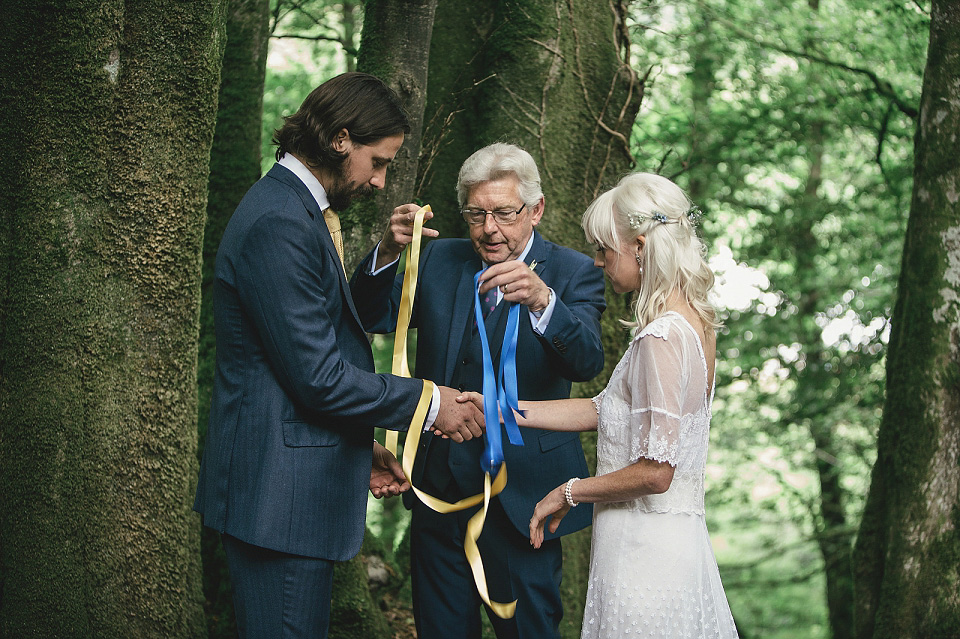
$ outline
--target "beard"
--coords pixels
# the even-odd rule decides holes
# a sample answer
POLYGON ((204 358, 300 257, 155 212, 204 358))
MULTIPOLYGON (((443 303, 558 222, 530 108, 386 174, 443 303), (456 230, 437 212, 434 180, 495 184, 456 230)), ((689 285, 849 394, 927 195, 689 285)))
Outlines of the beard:
POLYGON ((357 185, 347 179, 347 171, 350 160, 348 156, 336 170, 331 188, 327 193, 330 208, 338 212, 346 210, 354 200, 369 197, 375 193, 375 189, 368 185, 357 185))

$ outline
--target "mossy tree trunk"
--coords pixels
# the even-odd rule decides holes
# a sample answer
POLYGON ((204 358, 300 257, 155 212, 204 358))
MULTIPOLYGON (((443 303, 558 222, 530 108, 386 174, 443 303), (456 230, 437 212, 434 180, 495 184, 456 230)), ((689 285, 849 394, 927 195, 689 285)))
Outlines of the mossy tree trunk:
POLYGON ((201 246, 209 159, 224 38, 223 0, 174 5, 159 1, 60 2, 6 2, 0 42, 0 212, 0 458, 0 483, 4 492, 0 514, 0 637, 204 637, 198 521, 191 509, 197 470, 196 385, 201 246))
MULTIPOLYGON (((270 0, 227 0, 226 45, 223 58, 215 132, 211 151, 206 223, 204 231, 203 248, 202 296, 198 369, 198 431, 201 448, 205 440, 212 390, 215 361, 215 342, 212 293, 216 252, 226 224, 245 193, 261 175, 261 125, 270 18, 270 0)), ((208 528, 202 528, 203 584, 208 630, 212 638, 237 636, 229 576, 218 533, 208 528)))
POLYGON ((886 397, 870 491, 855 550, 856 636, 861 639, 957 637, 960 633, 960 156, 957 152, 960 119, 960 3, 948 0, 933 0, 931 14, 931 31, 915 145, 914 185, 897 298, 892 321, 887 370, 886 397))
POLYGON ((367 0, 364 5, 364 21, 356 70, 378 76, 399 95, 410 120, 411 130, 388 171, 386 185, 372 200, 352 206, 344 217, 344 227, 348 229, 348 239, 345 246, 347 267, 349 272, 377 242, 394 207, 413 200, 421 143, 423 115, 426 97, 431 38, 437 0, 367 0))
MULTIPOLYGON (((547 209, 539 229, 550 241, 588 251, 579 223, 582 212, 598 193, 611 186, 633 166, 628 141, 643 92, 643 84, 629 66, 629 41, 624 24, 627 4, 541 0, 508 1, 478 0, 466 12, 460 2, 441 0, 437 8, 430 54, 431 63, 417 194, 436 211, 435 225, 444 237, 464 236, 467 228, 457 213, 455 184, 460 165, 475 150, 494 141, 513 142, 531 152, 540 168, 547 209)), ((579 636, 589 556, 589 530, 564 538, 564 590, 565 612, 562 630, 564 637, 579 636)), ((628 315, 627 298, 607 290, 608 309, 603 320, 606 372, 590 383, 579 385, 576 392, 587 396, 599 391, 622 354, 627 336, 617 320, 628 315)), ((585 438, 588 459, 595 457, 595 439, 585 438)))

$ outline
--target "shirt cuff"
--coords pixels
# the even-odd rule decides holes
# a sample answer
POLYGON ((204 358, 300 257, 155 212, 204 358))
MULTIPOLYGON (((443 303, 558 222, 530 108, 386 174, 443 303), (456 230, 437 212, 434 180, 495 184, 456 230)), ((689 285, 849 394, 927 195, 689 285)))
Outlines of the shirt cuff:
POLYGON ((383 267, 374 271, 369 269, 376 265, 377 261, 378 254, 379 248, 379 241, 373 252, 372 259, 370 265, 366 274, 375 276, 381 273, 385 270, 399 263, 399 257, 393 261, 383 267))
POLYGON ((538 313, 533 311, 529 311, 530 320, 534 331, 539 335, 543 335, 546 331, 554 309, 556 305, 557 297, 553 289, 548 287, 549 295, 549 301, 547 306, 542 312, 538 313))
POLYGON ((434 383, 432 397, 430 407, 424 424, 423 431, 426 432, 430 430, 435 422, 439 412, 440 402, 440 396, 438 386, 434 383))

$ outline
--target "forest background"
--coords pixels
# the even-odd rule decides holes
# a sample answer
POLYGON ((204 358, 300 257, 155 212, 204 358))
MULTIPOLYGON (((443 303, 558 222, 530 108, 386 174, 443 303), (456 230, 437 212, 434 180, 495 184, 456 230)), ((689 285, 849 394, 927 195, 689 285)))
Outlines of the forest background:
MULTIPOLYGON (((167 15, 158 3, 140 16, 113 2, 93 10, 80 1, 23 18, 4 37, 3 95, 5 159, 2 332, 0 370, 4 504, 0 541, 0 636, 235 636, 228 577, 217 539, 189 510, 209 403, 214 348, 208 292, 218 236, 241 195, 273 163, 272 132, 317 84, 347 69, 373 71, 397 87, 417 122, 376 205, 347 210, 348 262, 355 263, 374 243, 392 206, 414 197, 441 212, 455 211, 453 181, 462 158, 485 143, 503 139, 528 147, 541 164, 547 197, 546 237, 589 253, 577 225, 584 204, 630 169, 658 172, 680 183, 704 212, 701 228, 717 278, 715 301, 722 315, 706 497, 707 522, 731 607, 743 638, 954 636, 960 634, 956 374, 956 306, 946 305, 952 328, 944 333, 912 319, 905 331, 944 348, 932 355, 899 339, 913 366, 892 367, 898 281, 905 325, 904 276, 918 299, 957 289, 957 189, 919 201, 915 183, 937 174, 957 179, 958 8, 956 2, 723 0, 659 2, 430 1, 231 0, 205 3, 167 15), (877 567, 902 558, 893 539, 929 536, 885 507, 906 472, 898 449, 927 465, 915 482, 943 497, 934 542, 908 559, 940 567, 906 597, 877 567), (122 89, 101 101, 55 104, 37 34, 108 52, 98 73, 122 89), (98 109, 119 115, 110 158, 69 163, 72 153, 94 148, 105 127, 86 117, 98 109), (943 97, 942 142, 923 147, 921 91, 943 97), (909 600, 900 610, 914 634, 855 619, 875 615, 882 596, 909 600), (123 46, 112 50, 78 25, 117 23, 153 28, 126 31, 123 46), (116 75, 138 36, 173 61, 129 65, 116 75), (13 164, 22 142, 47 154, 34 172, 13 164), (138 123, 168 98, 179 110, 159 114, 157 130, 146 134, 138 123), (941 243, 932 250, 907 228, 923 220, 941 243), (895 373, 919 406, 885 392, 895 373), (121 87, 145 70, 155 74, 147 92, 121 87), (73 117, 91 141, 65 140, 73 117), (127 378, 155 379, 158 384, 127 388, 127 378), (179 175, 185 165, 196 169, 189 183, 179 175), (916 388, 947 389, 932 399, 916 388), (36 436, 27 436, 17 424, 34 424, 36 436), (107 237, 108 249, 85 248, 107 237), (196 370, 181 360, 194 352, 196 370), (97 184, 97 197, 78 184, 97 184)), ((371 501, 362 556, 338 568, 332 637, 413 637, 407 563, 409 517, 398 500, 371 501)), ((588 532, 565 540, 563 637, 578 637, 590 540, 588 532)), ((608 291, 605 375, 574 390, 585 397, 601 389, 628 338, 615 320, 626 313, 628 299, 608 291)), ((440 214, 435 224, 447 237, 466 234, 459 216, 440 214)), ((379 370, 388 372, 392 342, 374 338, 379 370)))

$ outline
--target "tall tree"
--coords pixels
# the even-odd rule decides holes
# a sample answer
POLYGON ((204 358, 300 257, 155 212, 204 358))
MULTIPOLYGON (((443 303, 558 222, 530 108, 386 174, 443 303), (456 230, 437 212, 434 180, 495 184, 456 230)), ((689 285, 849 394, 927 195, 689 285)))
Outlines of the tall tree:
MULTIPOLYGON (((393 207, 414 200, 413 187, 417 171, 429 63, 430 43, 437 0, 366 0, 359 53, 356 70, 378 76, 399 95, 410 120, 411 129, 389 170, 385 188, 372 199, 352 206, 341 216, 347 233, 345 239, 346 262, 349 272, 375 244, 393 207)), ((367 538, 358 558, 337 566, 335 573, 335 588, 331 614, 331 637, 387 637, 390 633, 380 607, 374 600, 368 584, 367 562, 370 554, 383 554, 382 544, 367 538)), ((402 507, 397 499, 387 502, 394 509, 402 507)))
MULTIPOLYGON (((198 428, 200 447, 204 443, 211 399, 215 361, 215 344, 212 293, 216 252, 226 224, 243 195, 260 176, 261 158, 261 126, 265 73, 269 36, 270 0, 227 0, 226 43, 223 57, 215 131, 211 150, 206 219, 203 240, 202 294, 198 367, 198 428)), ((229 576, 218 533, 203 527, 201 549, 208 628, 211 637, 236 636, 229 576)))
POLYGON ((960 428, 960 157, 957 153, 960 120, 960 4, 951 0, 932 0, 930 38, 915 144, 914 186, 887 362, 887 392, 870 490, 856 546, 856 635, 859 639, 953 637, 960 633, 960 428))
POLYGON ((427 88, 431 41, 437 0, 367 0, 364 6, 364 23, 357 69, 378 76, 399 95, 410 120, 412 130, 405 137, 403 145, 389 168, 386 186, 369 206, 354 206, 348 215, 350 244, 348 263, 357 263, 379 238, 387 217, 395 206, 412 201, 415 195, 414 187, 419 161, 427 88))
POLYGON ((224 33, 224 1, 210 0, 173 6, 160 0, 7 2, 0 39, 0 138, 3 142, 0 177, 0 301, 0 484, 5 489, 0 514, 0 636, 204 637, 197 518, 190 510, 196 473, 196 373, 201 251, 209 153, 213 134, 224 33))

